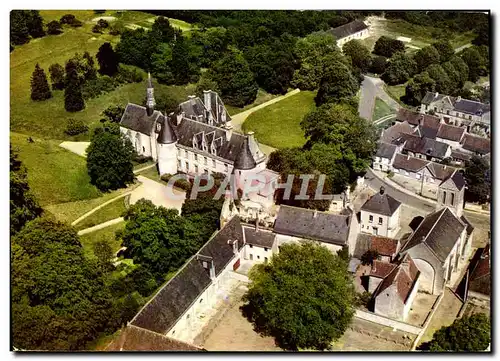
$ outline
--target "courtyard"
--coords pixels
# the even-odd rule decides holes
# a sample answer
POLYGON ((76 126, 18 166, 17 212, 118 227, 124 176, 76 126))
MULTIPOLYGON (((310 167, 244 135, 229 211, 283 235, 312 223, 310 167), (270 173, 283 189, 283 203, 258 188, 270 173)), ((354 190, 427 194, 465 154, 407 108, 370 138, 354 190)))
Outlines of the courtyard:
POLYGON ((435 303, 438 297, 437 295, 433 295, 426 293, 422 292, 418 292, 413 302, 406 322, 416 326, 423 326, 431 311, 432 307, 435 303))

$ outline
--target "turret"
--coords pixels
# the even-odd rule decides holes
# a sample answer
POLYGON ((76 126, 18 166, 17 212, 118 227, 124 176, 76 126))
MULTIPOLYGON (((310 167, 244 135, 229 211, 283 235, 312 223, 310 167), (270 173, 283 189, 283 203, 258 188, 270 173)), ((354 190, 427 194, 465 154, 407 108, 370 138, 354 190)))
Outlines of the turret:
POLYGON ((155 105, 154 92, 154 90, 150 73, 148 71, 147 90, 147 96, 146 107, 147 115, 150 116, 153 114, 155 105))
POLYGON ((177 137, 172 125, 171 124, 169 118, 166 116, 164 116, 160 131, 157 138, 157 143, 158 165, 160 175, 167 174, 177 174, 177 137))
MULTIPOLYGON (((236 185, 238 189, 244 189, 246 179, 247 179, 249 174, 254 173, 257 165, 255 160, 252 155, 249 145, 249 141, 248 136, 245 136, 239 152, 235 159, 234 164, 233 170, 235 175, 236 185)), ((247 194, 242 194, 245 200, 248 196, 247 194)))

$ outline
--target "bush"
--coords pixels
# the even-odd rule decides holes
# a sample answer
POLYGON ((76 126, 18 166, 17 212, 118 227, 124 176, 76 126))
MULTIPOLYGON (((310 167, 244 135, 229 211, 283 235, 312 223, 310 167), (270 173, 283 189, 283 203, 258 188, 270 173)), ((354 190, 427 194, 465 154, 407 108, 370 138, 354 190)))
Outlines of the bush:
MULTIPOLYGON (((188 192, 190 191, 192 186, 190 182, 186 179, 175 180, 174 186, 188 192)), ((166 173, 168 174, 164 174, 161 176, 161 180, 167 183, 173 175, 166 173)))
POLYGON ((72 27, 79 27, 83 26, 83 22, 82 22, 79 20, 75 19, 71 24, 68 24, 72 27))
POLYGON ((106 10, 94 10, 94 13, 97 14, 104 14, 106 10))
POLYGON ((93 34, 94 33, 97 33, 102 34, 102 30, 100 26, 98 25, 94 25, 92 29, 93 34))
POLYGON ((101 20, 98 20, 97 24, 100 28, 104 29, 109 27, 109 22, 103 19, 99 19, 101 20))
POLYGON ((101 95, 101 94, 109 92, 115 89, 120 83, 115 79, 105 75, 94 79, 90 80, 85 83, 82 89, 82 94, 85 99, 90 99, 95 98, 101 95))
POLYGON ((75 16, 72 14, 66 14, 61 17, 60 22, 62 24, 70 24, 76 20, 77 20, 75 16))
POLYGON ((62 33, 62 27, 61 23, 55 20, 50 22, 47 25, 47 33, 51 35, 57 35, 61 33, 62 33))
POLYGON ((118 72, 114 77, 118 82, 123 83, 138 83, 143 81, 143 77, 142 72, 135 67, 131 66, 124 66, 120 64, 118 72))
POLYGON ((136 154, 133 160, 135 162, 141 164, 145 163, 152 160, 152 157, 145 156, 136 154))
POLYGON ((388 178, 392 178, 394 176, 394 172, 393 171, 389 171, 387 175, 388 178))
POLYGON ((363 307, 368 308, 370 302, 372 297, 372 295, 370 292, 366 291, 365 292, 356 294, 355 301, 355 306, 359 307, 363 307))
POLYGON ((88 126, 84 124, 82 120, 76 120, 72 118, 68 119, 68 123, 64 132, 68 135, 72 136, 77 135, 84 133, 85 133, 89 130, 88 126))

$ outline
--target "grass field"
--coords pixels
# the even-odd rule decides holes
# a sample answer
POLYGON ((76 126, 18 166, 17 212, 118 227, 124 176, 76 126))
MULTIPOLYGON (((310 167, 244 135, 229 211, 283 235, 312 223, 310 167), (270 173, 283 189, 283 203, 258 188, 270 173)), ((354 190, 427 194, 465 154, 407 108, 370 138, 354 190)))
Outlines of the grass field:
POLYGON ((105 222, 116 218, 121 217, 126 210, 125 202, 127 196, 118 199, 106 205, 82 220, 74 226, 78 230, 86 229, 105 222))
POLYGON ((93 245, 98 242, 102 240, 106 240, 112 248, 113 252, 117 252, 121 246, 121 240, 115 240, 115 232, 125 227, 126 222, 120 222, 120 223, 103 228, 94 232, 88 233, 84 235, 80 236, 80 241, 83 247, 85 255, 88 257, 94 257, 93 252, 93 245))
POLYGON ((307 91, 303 91, 281 101, 266 107, 253 113, 247 118, 242 127, 245 132, 254 131, 255 135, 259 142, 276 148, 295 147, 303 146, 305 142, 303 131, 299 125, 305 115, 315 108, 314 98, 316 92, 307 91))
POLYGON ((279 96, 280 95, 276 95, 268 93, 264 90, 263 89, 259 89, 257 95, 257 96, 254 102, 242 108, 240 108, 225 104, 225 106, 230 116, 231 115, 232 116, 264 103, 270 100, 279 96))
POLYGON ((386 91, 392 98, 398 102, 398 103, 403 104, 400 98, 405 95, 406 83, 405 84, 395 85, 394 86, 384 85, 384 87, 386 91))
POLYGON ((372 119, 373 121, 377 120, 385 116, 396 113, 395 112, 395 111, 381 99, 377 97, 375 101, 374 112, 373 110, 372 119))
POLYGON ((90 184, 90 179, 87 173, 86 163, 85 159, 58 146, 58 141, 33 138, 34 142, 29 144, 25 135, 16 133, 10 133, 10 138, 13 149, 19 150, 20 158, 23 163, 28 169, 28 180, 31 188, 34 194, 42 206, 58 203, 69 202, 99 197, 101 193, 96 187, 90 184))

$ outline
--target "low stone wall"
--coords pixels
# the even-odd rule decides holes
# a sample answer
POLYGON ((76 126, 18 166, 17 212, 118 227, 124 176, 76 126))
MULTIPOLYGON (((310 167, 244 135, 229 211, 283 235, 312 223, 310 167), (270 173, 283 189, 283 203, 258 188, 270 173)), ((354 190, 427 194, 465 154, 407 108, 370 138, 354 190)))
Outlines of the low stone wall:
POLYGON ((425 320, 422 328, 421 331, 417 337, 414 341, 411 350, 414 351, 420 341, 420 340, 429 324, 444 296, 444 292, 438 296, 432 307, 430 312, 425 320))
POLYGON ((376 314, 372 312, 364 311, 357 309, 354 316, 364 320, 369 321, 389 327, 397 329, 406 332, 416 335, 420 335, 422 328, 400 321, 389 318, 376 314))

